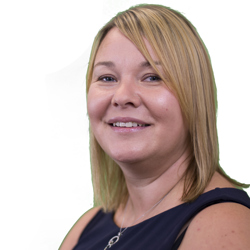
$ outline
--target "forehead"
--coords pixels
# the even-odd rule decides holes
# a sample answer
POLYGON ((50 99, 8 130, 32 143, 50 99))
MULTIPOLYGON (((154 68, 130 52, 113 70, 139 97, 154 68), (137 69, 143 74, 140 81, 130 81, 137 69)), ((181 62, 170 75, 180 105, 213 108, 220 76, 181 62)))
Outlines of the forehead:
MULTIPOLYGON (((144 56, 135 45, 132 41, 127 38, 118 28, 114 27, 107 34, 104 38, 100 45, 96 56, 95 61, 107 59, 107 57, 113 56, 113 57, 118 59, 121 55, 128 58, 132 56, 142 57, 140 58, 146 60, 144 56)), ((154 52, 153 49, 149 43, 144 37, 143 40, 149 53, 153 60, 157 60, 157 57, 154 52)))

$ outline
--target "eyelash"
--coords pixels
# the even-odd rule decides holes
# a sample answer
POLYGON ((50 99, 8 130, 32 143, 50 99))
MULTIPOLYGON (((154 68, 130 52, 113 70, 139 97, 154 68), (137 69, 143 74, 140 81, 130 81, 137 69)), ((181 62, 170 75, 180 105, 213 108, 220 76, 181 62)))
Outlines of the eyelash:
POLYGON ((116 80, 112 77, 110 76, 109 76, 102 76, 98 78, 98 81, 111 82, 116 80), (108 78, 113 80, 111 81, 107 81, 103 79, 108 78))
POLYGON ((145 79, 144 77, 144 81, 148 78, 153 78, 153 77, 157 79, 151 81, 156 82, 161 81, 161 78, 157 75, 148 75, 148 77, 147 75, 145 79))
MULTIPOLYGON (((110 76, 102 76, 98 78, 98 81, 110 82, 116 81, 117 80, 110 76), (112 81, 108 81, 107 80, 107 78, 110 78, 108 79, 112 81), (104 80, 105 78, 106 80, 104 80)), ((151 81, 156 82, 161 81, 161 78, 159 76, 155 75, 150 75, 146 76, 143 80, 144 81, 148 78, 153 78, 153 77, 157 79, 151 81)))

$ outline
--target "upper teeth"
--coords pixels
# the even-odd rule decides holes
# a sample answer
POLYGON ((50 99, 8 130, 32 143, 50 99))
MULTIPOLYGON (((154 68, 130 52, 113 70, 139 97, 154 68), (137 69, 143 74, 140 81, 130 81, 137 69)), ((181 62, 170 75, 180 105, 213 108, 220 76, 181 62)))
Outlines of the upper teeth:
POLYGON ((146 124, 141 124, 134 122, 125 122, 127 123, 123 122, 117 122, 112 124, 114 125, 112 126, 121 127, 134 127, 141 126, 139 127, 146 126, 146 124))

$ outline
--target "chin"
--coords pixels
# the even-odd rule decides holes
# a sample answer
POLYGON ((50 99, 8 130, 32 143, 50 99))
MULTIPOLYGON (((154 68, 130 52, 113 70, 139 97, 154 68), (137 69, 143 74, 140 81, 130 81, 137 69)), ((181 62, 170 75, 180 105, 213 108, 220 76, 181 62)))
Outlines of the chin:
POLYGON ((135 162, 139 161, 138 157, 134 157, 130 155, 126 156, 127 155, 121 155, 117 156, 111 156, 112 159, 119 165, 121 163, 131 163, 131 164, 135 162))
POLYGON ((118 165, 123 164, 132 164, 137 163, 146 159, 143 158, 146 156, 141 155, 141 151, 140 154, 138 154, 134 151, 130 151, 125 153, 124 152, 120 153, 115 152, 117 153, 109 154, 109 155, 118 165))

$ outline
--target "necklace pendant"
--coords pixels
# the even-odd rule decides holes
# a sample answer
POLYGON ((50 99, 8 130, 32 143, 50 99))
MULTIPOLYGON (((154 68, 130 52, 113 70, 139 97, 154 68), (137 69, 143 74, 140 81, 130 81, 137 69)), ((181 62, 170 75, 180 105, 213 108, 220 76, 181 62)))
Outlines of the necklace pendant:
POLYGON ((122 235, 120 231, 117 236, 112 237, 109 241, 108 244, 104 249, 105 250, 109 249, 110 248, 116 243, 119 241, 121 235, 122 235))

